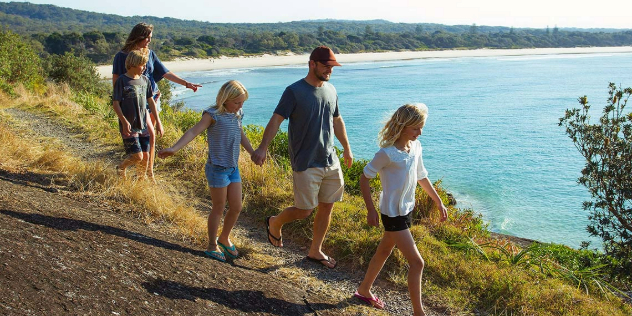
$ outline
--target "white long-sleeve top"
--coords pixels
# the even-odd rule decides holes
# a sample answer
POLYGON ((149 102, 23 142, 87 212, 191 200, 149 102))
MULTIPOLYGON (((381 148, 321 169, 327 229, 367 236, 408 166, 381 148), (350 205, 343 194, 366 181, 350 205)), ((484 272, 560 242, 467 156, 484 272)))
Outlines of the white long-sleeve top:
POLYGON ((427 177, 428 173, 424 166, 422 158, 422 148, 420 142, 417 140, 412 142, 409 152, 402 151, 393 146, 382 148, 376 153, 372 161, 367 164, 363 170, 365 177, 374 179, 379 172, 382 189, 380 196, 379 208, 381 213, 389 217, 404 216, 413 210, 415 203, 415 192, 417 181, 427 177))

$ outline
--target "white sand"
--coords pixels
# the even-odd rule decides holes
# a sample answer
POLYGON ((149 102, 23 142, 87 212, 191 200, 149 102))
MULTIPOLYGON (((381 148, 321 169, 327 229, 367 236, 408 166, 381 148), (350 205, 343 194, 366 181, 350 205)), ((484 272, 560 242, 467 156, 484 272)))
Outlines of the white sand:
MULTIPOLYGON (((619 53, 632 53, 632 46, 624 47, 593 47, 571 48, 546 48, 524 49, 494 49, 460 50, 420 51, 341 54, 336 55, 338 61, 344 66, 345 63, 398 60, 433 58, 483 57, 502 56, 569 54, 619 53)), ((270 55, 264 55, 252 57, 226 57, 203 59, 186 59, 164 62, 165 66, 174 73, 198 71, 206 71, 216 69, 267 67, 275 66, 307 64, 310 55, 299 55, 290 54, 282 56, 270 55)), ((112 65, 97 66, 100 75, 106 78, 111 78, 112 65)))

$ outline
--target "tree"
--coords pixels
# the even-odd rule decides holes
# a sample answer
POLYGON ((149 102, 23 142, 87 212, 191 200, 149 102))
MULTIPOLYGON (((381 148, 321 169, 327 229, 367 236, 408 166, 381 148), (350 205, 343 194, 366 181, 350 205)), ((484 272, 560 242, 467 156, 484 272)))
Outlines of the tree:
POLYGON ((47 60, 46 67, 47 72, 50 79, 57 83, 67 83, 73 90, 91 93, 98 95, 106 95, 110 90, 107 83, 103 82, 100 77, 94 63, 85 57, 81 56, 77 57, 73 53, 68 52, 62 55, 53 55, 47 60))
POLYGON ((208 35, 202 35, 197 38, 197 42, 205 43, 206 44, 211 46, 215 45, 215 41, 216 41, 215 37, 208 35))
POLYGON ((0 66, 0 90, 10 94, 14 94, 14 88, 17 84, 21 84, 30 89, 35 88, 43 83, 43 71, 40 59, 30 46, 18 35, 10 31, 0 28, 0 66))
POLYGON ((632 88, 623 89, 610 82, 608 103, 605 108, 602 115, 597 123, 591 123, 589 112, 590 107, 586 95, 578 99, 583 108, 567 110, 564 117, 560 119, 559 125, 566 127, 566 132, 587 162, 577 182, 587 187, 593 200, 584 202, 583 208, 590 212, 588 230, 591 235, 598 236, 604 241, 604 251, 618 261, 618 267, 614 270, 624 276, 631 277, 632 269, 632 112, 624 113, 625 107, 632 92, 632 88))

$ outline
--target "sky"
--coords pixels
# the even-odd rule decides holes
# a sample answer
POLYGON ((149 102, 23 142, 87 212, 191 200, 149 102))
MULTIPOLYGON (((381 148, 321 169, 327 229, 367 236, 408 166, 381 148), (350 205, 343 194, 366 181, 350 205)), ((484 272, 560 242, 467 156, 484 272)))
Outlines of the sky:
MULTIPOLYGON (((629 10, 629 0, 594 1, 590 0, 316 0, 312 1, 290 0, 215 0, 211 1, 197 0, 172 1, 164 0, 110 0, 106 1, 92 0, 37 0, 21 1, 16 2, 28 2, 42 4, 52 4, 57 6, 89 11, 127 16, 151 16, 224 23, 249 22, 253 23, 297 21, 301 20, 324 19, 362 20, 383 19, 393 22, 414 23, 436 23, 450 25, 469 25, 504 26, 520 28, 572 27, 585 28, 623 28, 632 29, 632 19, 629 10)), ((8 0, 0 0, 0 2, 11 2, 8 0)))

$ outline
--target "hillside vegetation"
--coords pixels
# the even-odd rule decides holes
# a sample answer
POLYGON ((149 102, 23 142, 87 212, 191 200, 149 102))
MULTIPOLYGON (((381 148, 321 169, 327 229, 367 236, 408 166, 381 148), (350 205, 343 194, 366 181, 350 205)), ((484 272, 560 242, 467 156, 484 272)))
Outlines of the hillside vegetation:
POLYGON ((327 20, 278 23, 215 23, 143 16, 127 17, 76 10, 49 5, 11 2, 0 4, 0 25, 25 37, 40 55, 71 53, 85 56, 96 63, 110 63, 114 54, 119 50, 132 27, 140 21, 155 25, 152 48, 165 60, 177 57, 203 58, 224 55, 240 55, 285 52, 305 53, 322 44, 329 46, 336 52, 348 53, 411 50, 499 48, 529 48, 595 46, 632 46, 632 30, 602 29, 561 29, 555 26, 539 29, 468 25, 445 25, 426 23, 394 23, 382 20, 358 21, 327 20))
MULTIPOLYGON (((521 315, 630 315, 632 308, 625 301, 625 292, 630 291, 629 274, 615 273, 611 268, 611 257, 589 250, 575 250, 562 245, 536 243, 520 246, 505 239, 493 239, 475 210, 450 207, 448 223, 438 223, 431 200, 419 191, 412 233, 427 264, 424 274, 423 294, 426 304, 452 315, 471 314, 521 315)), ((60 151, 44 147, 35 150, 8 126, 2 126, 0 145, 3 159, 20 162, 24 166, 65 174, 67 185, 76 189, 133 205, 133 212, 144 218, 170 222, 181 237, 200 247, 206 243, 205 220, 194 212, 192 204, 208 201, 207 190, 202 171, 207 149, 203 136, 196 139, 172 158, 157 164, 158 185, 147 183, 140 190, 127 191, 129 184, 114 177, 112 162, 85 164, 60 151), (169 179, 170 186, 160 179, 169 179)), ((0 34, 0 62, 11 66, 0 75, 0 105, 44 113, 67 126, 84 134, 89 141, 105 145, 115 145, 120 142, 117 124, 107 93, 108 83, 99 82, 92 62, 69 54, 41 59, 16 34, 3 30, 0 34), (28 80, 12 76, 21 69, 29 69, 28 80), (93 85, 89 88, 73 78, 80 75, 93 85), (81 70, 81 74, 60 71, 65 67, 81 70)), ((379 229, 369 227, 366 222, 366 211, 361 197, 357 193, 358 177, 366 161, 356 161, 352 167, 344 170, 347 196, 344 202, 336 204, 331 227, 324 246, 341 264, 341 268, 364 271, 383 233, 379 229)), ((243 216, 261 223, 266 216, 276 214, 291 202, 291 172, 287 162, 287 134, 279 133, 271 147, 269 162, 262 167, 254 166, 243 153, 240 162, 245 203, 243 216)), ((157 148, 168 147, 199 119, 199 113, 180 109, 166 100, 161 115, 165 129, 165 136, 158 139, 157 148)), ((405 290, 407 265, 401 253, 395 251, 388 261, 380 277, 405 290)), ((284 231, 285 237, 307 242, 311 235, 312 219, 288 224, 284 231)), ((263 127, 247 126, 246 131, 254 146, 261 140, 263 127)), ((449 198, 439 182, 435 186, 447 204, 449 198)), ((271 259, 264 254, 255 254, 263 262, 271 259)), ((163 86, 164 96, 168 95, 169 86, 163 86)))

